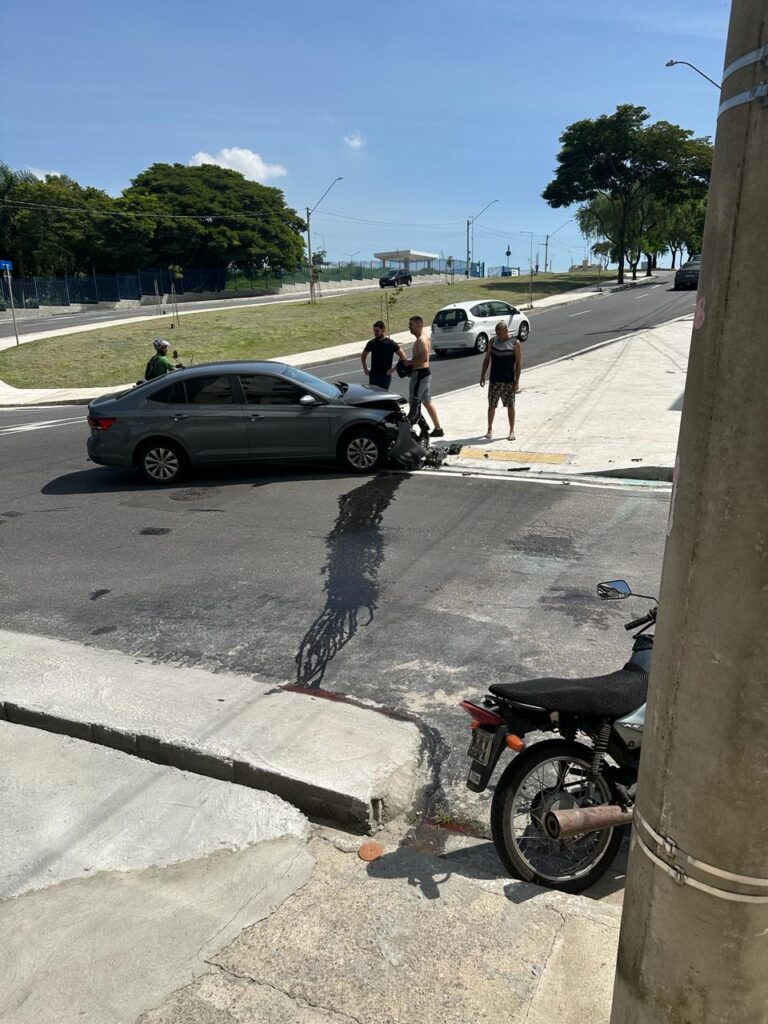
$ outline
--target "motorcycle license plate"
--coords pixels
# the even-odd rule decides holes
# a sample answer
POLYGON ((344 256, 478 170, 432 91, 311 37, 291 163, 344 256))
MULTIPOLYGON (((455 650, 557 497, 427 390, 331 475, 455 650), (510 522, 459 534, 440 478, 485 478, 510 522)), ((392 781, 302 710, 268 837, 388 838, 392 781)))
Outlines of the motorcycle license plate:
POLYGON ((468 757, 486 767, 490 759, 492 750, 494 734, 477 728, 473 732, 472 739, 467 754, 468 757))

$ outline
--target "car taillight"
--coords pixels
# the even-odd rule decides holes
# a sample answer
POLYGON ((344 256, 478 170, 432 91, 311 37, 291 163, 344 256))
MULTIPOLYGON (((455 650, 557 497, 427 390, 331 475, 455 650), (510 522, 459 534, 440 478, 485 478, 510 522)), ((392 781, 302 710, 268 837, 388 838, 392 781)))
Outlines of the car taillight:
POLYGON ((103 417, 89 415, 87 418, 88 423, 91 428, 95 430, 106 430, 115 422, 115 418, 103 417))
POLYGON ((464 331, 468 331, 472 328, 474 327, 474 322, 470 321, 465 321, 464 325, 462 329, 464 331))

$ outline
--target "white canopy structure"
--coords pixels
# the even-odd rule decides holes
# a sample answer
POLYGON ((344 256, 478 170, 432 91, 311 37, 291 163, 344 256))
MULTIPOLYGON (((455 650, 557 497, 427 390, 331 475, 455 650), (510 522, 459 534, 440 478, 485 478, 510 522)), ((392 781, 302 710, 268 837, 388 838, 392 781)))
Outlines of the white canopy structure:
POLYGON ((409 269, 411 263, 424 263, 429 267, 432 261, 439 260, 440 256, 438 254, 428 253, 412 250, 396 250, 394 251, 374 253, 374 258, 384 263, 397 263, 401 265, 406 269, 409 269))

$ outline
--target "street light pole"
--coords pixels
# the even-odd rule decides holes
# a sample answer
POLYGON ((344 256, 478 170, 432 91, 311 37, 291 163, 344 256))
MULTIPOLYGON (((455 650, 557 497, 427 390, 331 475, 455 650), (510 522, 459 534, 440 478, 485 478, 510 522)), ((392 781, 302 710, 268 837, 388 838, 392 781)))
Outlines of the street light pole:
POLYGON ((763 342, 768 300, 763 280, 768 207, 765 201, 765 158, 768 151, 768 116, 761 103, 765 71, 759 55, 768 45, 767 0, 742 0, 732 5, 725 59, 724 101, 720 107, 703 244, 703 262, 694 319, 664 563, 621 930, 611 1021, 615 1024, 745 1024, 765 1021, 768 1004, 768 729, 765 664, 768 657, 768 561, 765 556, 765 527, 768 504, 768 458, 765 392, 768 385, 768 350, 763 342))
POLYGON ((559 232, 562 228, 566 226, 573 221, 573 218, 570 218, 565 222, 557 229, 551 234, 547 234, 545 240, 545 247, 544 268, 545 274, 547 270, 548 248, 549 239, 559 232))
POLYGON ((686 65, 692 69, 720 90, 721 89, 721 85, 707 75, 697 67, 691 63, 686 61, 670 60, 665 63, 666 68, 678 65, 686 65))
POLYGON ((306 207, 307 239, 307 243, 309 267, 310 304, 316 302, 315 290, 314 269, 312 261, 311 234, 311 215, 317 208, 336 183, 344 179, 340 176, 331 183, 317 202, 312 208, 306 207))
POLYGON ((473 257, 474 239, 474 222, 488 209, 499 200, 495 199, 490 202, 475 216, 467 220, 467 271, 466 276, 470 277, 470 227, 472 231, 472 255, 473 257))

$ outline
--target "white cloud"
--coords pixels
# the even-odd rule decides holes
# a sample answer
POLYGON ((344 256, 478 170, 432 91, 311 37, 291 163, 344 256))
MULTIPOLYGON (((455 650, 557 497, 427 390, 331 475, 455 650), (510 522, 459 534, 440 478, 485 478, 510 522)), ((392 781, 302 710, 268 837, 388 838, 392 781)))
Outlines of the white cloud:
POLYGON ((62 172, 55 170, 45 170, 38 168, 29 166, 25 169, 40 180, 45 180, 46 176, 60 176, 62 172))
POLYGON ((344 136, 344 141, 346 145, 353 149, 361 149, 366 143, 366 141, 359 130, 354 130, 344 136))
POLYGON ((263 183, 273 178, 284 177, 288 172, 284 166, 277 164, 269 164, 257 153, 249 149, 240 147, 221 148, 218 153, 214 155, 201 151, 196 153, 189 161, 189 166, 200 166, 204 164, 213 164, 218 166, 235 170, 243 174, 247 179, 263 183))

